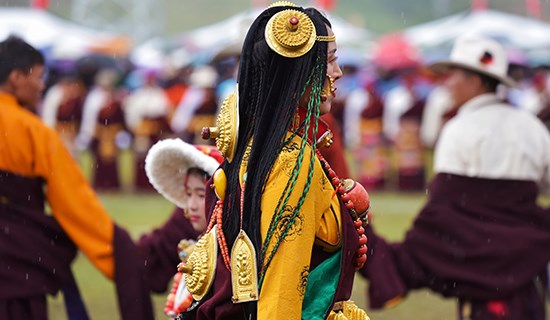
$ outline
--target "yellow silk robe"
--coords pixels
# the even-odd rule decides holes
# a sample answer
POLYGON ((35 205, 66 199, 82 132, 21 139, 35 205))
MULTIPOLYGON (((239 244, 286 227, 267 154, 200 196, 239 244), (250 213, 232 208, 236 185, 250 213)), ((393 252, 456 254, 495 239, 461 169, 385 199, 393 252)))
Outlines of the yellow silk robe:
MULTIPOLYGON (((266 272, 258 303, 258 320, 269 319, 301 319, 302 303, 305 293, 313 246, 318 245, 327 251, 335 251, 341 247, 341 227, 340 204, 334 193, 334 189, 329 179, 326 175, 318 158, 312 151, 311 147, 307 145, 298 179, 284 213, 283 218, 291 215, 305 185, 311 156, 315 157, 311 187, 303 205, 292 228, 274 256, 272 261, 266 272)), ((276 161, 269 176, 262 198, 261 237, 265 241, 270 224, 275 212, 277 203, 283 192, 297 159, 302 138, 297 135, 283 150, 276 161)), ((282 230, 281 224, 276 229, 269 246, 266 256, 271 252, 282 230)), ((242 180, 247 164, 244 160, 240 170, 242 180)))

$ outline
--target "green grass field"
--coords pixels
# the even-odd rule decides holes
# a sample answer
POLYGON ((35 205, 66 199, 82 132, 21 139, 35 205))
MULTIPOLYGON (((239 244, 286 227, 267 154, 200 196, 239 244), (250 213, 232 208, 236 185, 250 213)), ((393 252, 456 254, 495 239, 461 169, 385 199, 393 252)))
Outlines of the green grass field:
MULTIPOLYGON (((134 238, 162 224, 172 211, 172 205, 158 194, 135 194, 127 191, 122 193, 104 194, 100 195, 103 204, 118 224, 125 227, 134 238)), ((375 192, 371 194, 373 211, 375 215, 374 223, 377 227, 377 231, 391 240, 398 240, 403 238, 404 233, 411 224, 414 217, 425 201, 425 195, 421 193, 408 194, 385 192, 375 192)), ((73 269, 89 312, 92 319, 119 319, 114 286, 94 268, 84 256, 79 255, 74 264, 73 269)), ((405 301, 394 308, 382 311, 368 311, 372 320, 395 319, 412 319, 435 320, 456 319, 456 308, 453 300, 443 298, 426 290, 420 290, 410 294, 405 301)), ((366 281, 357 275, 352 299, 360 306, 366 308, 366 281)), ((62 296, 50 298, 49 309, 50 319, 66 319, 62 296)), ((156 319, 166 319, 163 313, 164 304, 166 295, 153 295, 156 319)), ((120 176, 129 177, 131 172, 131 155, 123 154, 121 158, 123 171, 120 176)), ((81 164, 84 169, 90 167, 88 157, 83 157, 81 164)), ((123 178, 124 189, 128 190, 131 182, 127 178, 123 178)), ((545 198, 541 200, 545 204, 550 204, 550 198, 545 198)))

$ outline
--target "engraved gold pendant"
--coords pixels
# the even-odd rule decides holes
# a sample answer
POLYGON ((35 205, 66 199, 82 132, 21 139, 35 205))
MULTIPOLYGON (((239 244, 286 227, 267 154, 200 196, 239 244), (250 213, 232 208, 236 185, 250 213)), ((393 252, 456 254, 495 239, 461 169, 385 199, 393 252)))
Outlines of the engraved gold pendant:
POLYGON ((232 298, 233 303, 239 303, 258 300, 258 285, 256 259, 255 249, 250 239, 242 228, 235 241, 231 251, 231 274, 233 295, 232 298))
POLYGON ((192 295, 195 300, 200 301, 207 293, 214 280, 217 258, 218 246, 216 234, 217 234, 217 228, 213 227, 210 231, 201 237, 189 257, 186 264, 181 263, 178 267, 178 271, 185 273, 185 284, 187 289, 192 295))

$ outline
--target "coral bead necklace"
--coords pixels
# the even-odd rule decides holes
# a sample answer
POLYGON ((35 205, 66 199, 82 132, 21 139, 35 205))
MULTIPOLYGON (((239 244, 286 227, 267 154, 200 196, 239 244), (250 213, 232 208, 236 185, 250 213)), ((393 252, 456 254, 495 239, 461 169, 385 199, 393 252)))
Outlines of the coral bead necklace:
POLYGON ((364 227, 368 224, 368 212, 370 205, 370 201, 369 196, 365 189, 358 183, 352 180, 348 179, 343 180, 339 179, 335 172, 321 154, 317 149, 316 153, 321 163, 326 171, 335 190, 335 194, 337 194, 351 214, 358 237, 359 246, 356 250, 355 257, 355 267, 360 270, 368 259, 366 254, 368 250, 367 243, 368 240, 366 236, 364 227))

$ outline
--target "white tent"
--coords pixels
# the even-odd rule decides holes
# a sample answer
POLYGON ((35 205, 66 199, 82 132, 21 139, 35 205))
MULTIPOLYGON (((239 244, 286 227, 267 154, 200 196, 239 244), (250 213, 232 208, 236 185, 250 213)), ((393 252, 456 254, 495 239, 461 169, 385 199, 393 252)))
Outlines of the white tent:
MULTIPOLYGON (((262 11, 253 9, 235 15, 227 19, 217 23, 192 30, 184 33, 178 38, 180 42, 185 48, 191 52, 198 52, 215 54, 221 50, 228 48, 240 50, 246 33, 254 20, 262 11)), ((333 30, 337 37, 337 42, 340 48, 352 48, 362 50, 368 50, 372 45, 372 33, 368 30, 351 25, 343 19, 336 16, 329 16, 333 30)))
POLYGON ((441 47, 451 47, 455 39, 461 35, 470 34, 483 35, 494 39, 500 42, 504 45, 521 49, 526 50, 550 46, 550 24, 542 21, 522 16, 491 10, 477 11, 465 12, 453 15, 434 21, 411 27, 404 31, 405 36, 415 45, 421 49, 441 47))
POLYGON ((11 35, 16 35, 38 48, 44 50, 49 50, 53 58, 65 58, 74 59, 110 43, 114 43, 118 40, 123 39, 123 37, 109 33, 99 31, 81 26, 58 17, 46 11, 29 8, 2 8, 0 11, 0 39, 4 39, 11 35))
MULTIPOLYGON (((257 9, 252 9, 237 14, 219 22, 188 31, 172 37, 152 39, 134 48, 130 58, 139 67, 158 69, 165 67, 173 57, 172 52, 189 54, 194 64, 205 64, 217 57, 239 53, 241 49, 247 32, 252 23, 262 11, 257 9)), ((344 60, 356 60, 365 59, 366 53, 372 46, 372 32, 352 25, 341 18, 334 16, 328 18, 332 24, 334 33, 336 34, 340 52, 344 60)))

